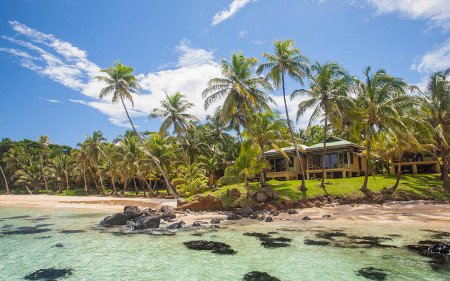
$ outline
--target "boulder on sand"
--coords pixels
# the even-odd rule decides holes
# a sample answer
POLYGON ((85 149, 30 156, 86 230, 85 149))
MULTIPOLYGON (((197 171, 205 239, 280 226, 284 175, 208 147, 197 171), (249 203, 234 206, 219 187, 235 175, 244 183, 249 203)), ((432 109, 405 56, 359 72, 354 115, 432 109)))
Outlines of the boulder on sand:
POLYGON ((123 214, 128 220, 133 219, 142 215, 142 212, 139 207, 135 206, 125 206, 124 209, 123 214))
POLYGON ((110 226, 114 226, 125 225, 128 219, 123 213, 115 213, 114 215, 108 216, 101 221, 100 224, 102 226, 108 227, 110 226))
POLYGON ((241 208, 236 211, 236 214, 243 217, 249 217, 254 214, 255 214, 255 213, 252 208, 248 206, 245 206, 241 208))
POLYGON ((237 220, 241 219, 241 217, 235 213, 231 213, 227 216, 227 220, 237 220))
POLYGON ((135 221, 135 229, 141 229, 154 228, 158 228, 160 224, 160 217, 155 215, 151 216, 146 216, 138 217, 135 221))
POLYGON ((211 224, 220 224, 220 219, 218 218, 214 218, 211 220, 211 224))
POLYGON ((233 200, 237 200, 241 196, 241 192, 236 188, 231 188, 233 189, 229 190, 228 196, 233 200))
POLYGON ((175 209, 173 206, 167 205, 163 205, 160 209, 160 210, 162 213, 162 218, 165 219, 172 219, 176 218, 175 209))
POLYGON ((262 203, 267 201, 268 199, 267 195, 265 193, 261 192, 257 192, 255 198, 255 199, 258 203, 262 203))

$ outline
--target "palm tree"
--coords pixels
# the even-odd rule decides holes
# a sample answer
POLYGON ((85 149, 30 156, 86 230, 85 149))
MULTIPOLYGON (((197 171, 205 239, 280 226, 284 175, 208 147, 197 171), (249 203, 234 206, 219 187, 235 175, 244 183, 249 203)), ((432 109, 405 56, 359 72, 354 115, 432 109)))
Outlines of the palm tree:
POLYGON ((246 141, 242 143, 239 156, 236 158, 233 164, 225 169, 225 174, 220 180, 221 183, 236 183, 244 182, 245 187, 247 192, 247 198, 249 197, 250 193, 249 179, 259 174, 263 170, 269 168, 270 166, 267 161, 261 161, 259 158, 261 152, 259 147, 255 146, 252 141, 246 141))
POLYGON ((0 171, 2 175, 4 182, 5 182, 6 194, 9 194, 9 187, 7 179, 3 169, 1 165, 1 162, 0 164, 0 171))
POLYGON ((427 84, 425 91, 423 92, 416 86, 412 87, 413 91, 417 91, 422 95, 420 98, 422 111, 425 115, 425 118, 434 129, 434 141, 442 156, 443 167, 441 177, 443 181, 442 187, 445 189, 450 190, 450 181, 448 177, 448 174, 450 166, 450 81, 446 79, 450 74, 450 68, 445 70, 431 74, 430 78, 427 84))
POLYGON ((311 68, 312 73, 310 76, 310 89, 302 89, 294 91, 291 96, 292 99, 298 96, 306 96, 308 99, 299 103, 297 113, 297 122, 309 107, 314 109, 309 121, 309 127, 320 118, 324 119, 323 139, 322 162, 322 176, 321 187, 325 188, 324 182, 326 177, 325 166, 326 145, 327 141, 328 122, 339 123, 342 119, 343 111, 349 107, 350 101, 348 94, 351 83, 351 79, 348 75, 337 63, 333 62, 322 65, 317 62, 311 68))
POLYGON ((283 41, 277 39, 274 43, 274 54, 264 53, 263 56, 269 61, 260 65, 257 71, 260 75, 263 71, 268 70, 267 79, 272 81, 272 82, 276 89, 282 88, 286 117, 291 136, 291 140, 295 149, 297 158, 299 159, 300 166, 302 173, 302 183, 300 188, 302 191, 306 191, 306 187, 304 177, 304 171, 298 146, 294 136, 294 132, 291 123, 287 106, 285 88, 285 76, 288 75, 296 81, 303 85, 303 79, 308 72, 308 59, 300 53, 300 49, 296 48, 293 40, 287 40, 283 41))
MULTIPOLYGON (((96 173, 99 179, 100 185, 100 189, 99 191, 102 195, 104 192, 104 185, 100 167, 101 163, 104 158, 103 145, 106 140, 103 135, 101 131, 94 131, 92 137, 88 135, 82 146, 84 146, 86 150, 87 155, 91 165, 95 169, 94 173, 96 173)), ((95 176, 94 179, 95 181, 95 176)))
POLYGON ((48 136, 44 135, 40 135, 38 139, 39 152, 39 156, 41 171, 43 175, 45 190, 48 191, 48 186, 46 176, 44 172, 44 157, 46 154, 46 150, 48 149, 49 141, 50 140, 48 136))
POLYGON ((69 177, 74 168, 74 164, 73 160, 70 156, 66 154, 63 154, 51 159, 49 166, 48 172, 51 176, 52 178, 56 179, 57 184, 64 181, 66 186, 66 191, 69 191, 70 187, 69 186, 69 177))
MULTIPOLYGON (((100 98, 103 98, 109 95, 112 95, 112 102, 115 103, 120 100, 124 109, 128 119, 140 142, 143 142, 141 135, 136 129, 129 114, 126 106, 124 100, 130 101, 133 107, 133 98, 132 94, 139 94, 140 85, 137 83, 137 79, 133 74, 133 68, 123 65, 119 62, 115 62, 114 66, 101 70, 102 73, 105 73, 105 76, 97 76, 96 79, 104 82, 108 85, 100 91, 100 98)), ((161 165, 158 159, 148 151, 144 151, 150 156, 157 166, 164 178, 167 187, 174 197, 179 198, 179 196, 169 180, 166 172, 161 165)))
MULTIPOLYGON (((254 140, 255 144, 259 146, 261 152, 260 157, 261 161, 265 161, 265 148, 268 147, 275 149, 285 157, 287 161, 291 161, 289 157, 279 146, 284 146, 290 143, 286 140, 290 137, 286 135, 288 132, 286 122, 286 120, 280 119, 278 115, 270 111, 267 111, 263 113, 257 113, 252 117, 250 125, 248 128, 248 134, 252 135, 254 140)), ((261 187, 266 187, 265 176, 265 170, 263 170, 260 175, 260 179, 261 187)))
POLYGON ((134 131, 127 131, 123 138, 115 140, 119 144, 120 152, 120 165, 121 165, 120 169, 122 172, 122 180, 124 184, 124 192, 126 189, 127 182, 129 179, 133 179, 135 190, 136 196, 138 193, 138 191, 135 179, 137 177, 138 163, 141 157, 142 152, 139 146, 139 141, 134 131))
POLYGON ((73 158, 75 159, 76 167, 75 169, 77 170, 79 174, 83 176, 84 190, 86 195, 88 194, 87 175, 87 171, 90 167, 89 166, 89 158, 85 150, 83 149, 79 149, 81 150, 74 150, 72 153, 73 158))
POLYGON ((20 185, 24 186, 29 194, 32 195, 30 187, 35 190, 39 189, 41 182, 41 177, 42 175, 39 164, 30 156, 26 157, 21 164, 21 167, 15 171, 14 176, 16 185, 20 186, 20 185))
POLYGON ((166 99, 161 101, 160 108, 154 108, 148 117, 153 118, 164 118, 164 119, 160 128, 160 132, 163 133, 167 131, 171 126, 176 134, 177 134, 180 144, 183 149, 184 155, 187 162, 187 157, 186 152, 184 149, 184 136, 190 131, 194 128, 192 122, 198 120, 197 117, 185 112, 194 106, 194 104, 187 101, 185 96, 182 93, 178 92, 172 95, 166 95, 166 99))
POLYGON ((256 65, 258 61, 256 58, 247 58, 241 53, 233 53, 231 63, 224 59, 222 61, 221 66, 223 78, 214 78, 209 81, 207 87, 202 94, 205 101, 205 109, 209 108, 214 102, 224 98, 224 102, 221 109, 221 117, 223 122, 228 122, 231 118, 242 117, 243 126, 248 126, 249 117, 256 111, 264 110, 269 110, 267 103, 273 101, 271 97, 261 89, 271 90, 270 84, 264 79, 253 75, 252 70, 256 65))
POLYGON ((411 107, 412 103, 411 98, 405 95, 405 88, 407 84, 403 79, 391 76, 384 70, 380 69, 372 74, 371 68, 367 67, 364 72, 365 81, 357 80, 355 88, 356 96, 356 103, 355 108, 359 120, 364 126, 364 132, 363 132, 366 148, 366 159, 365 176, 363 184, 360 189, 364 192, 370 191, 367 186, 369 174, 369 169, 371 152, 373 139, 377 131, 385 131, 389 129, 402 130, 406 130, 405 126, 402 122, 399 114, 397 110, 411 107))

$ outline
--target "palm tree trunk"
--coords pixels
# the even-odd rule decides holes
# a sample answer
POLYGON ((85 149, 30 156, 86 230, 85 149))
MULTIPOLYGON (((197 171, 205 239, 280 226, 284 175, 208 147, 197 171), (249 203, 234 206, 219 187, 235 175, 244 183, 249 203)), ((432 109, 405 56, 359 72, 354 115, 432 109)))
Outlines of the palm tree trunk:
POLYGON ((391 187, 392 191, 395 191, 398 187, 400 181, 401 175, 402 161, 403 153, 399 153, 398 169, 397 172, 396 183, 391 187))
POLYGON ((322 176, 321 187, 324 188, 325 188, 325 179, 326 175, 325 166, 326 145, 327 136, 327 132, 328 120, 327 115, 327 111, 325 108, 325 115, 324 134, 323 146, 322 157, 322 176))
MULTIPOLYGON (((265 169, 261 171, 260 176, 260 183, 262 188, 266 186, 265 169)), ((263 145, 260 145, 261 149, 261 160, 264 161, 265 161, 265 157, 264 152, 263 145)))
POLYGON ((136 180, 133 176, 133 181, 135 190, 135 194, 137 197, 138 193, 138 188, 137 187, 136 180))
POLYGON ((100 170, 97 166, 97 168, 98 173, 100 184, 100 194, 102 194, 103 196, 104 192, 104 185, 100 170))
MULTIPOLYGON (((369 168, 370 159, 371 149, 371 135, 372 134, 368 133, 366 135, 366 142, 367 150, 366 163, 364 179, 363 185, 361 186, 360 190, 365 193, 369 191, 368 186, 369 168)), ((370 129, 369 130, 370 132, 370 129)))
POLYGON ((9 194, 9 187, 7 179, 3 170, 1 166, 0 167, 0 171, 2 174, 5 184, 6 190, 6 194, 9 194))
MULTIPOLYGON (((169 189, 170 193, 177 199, 181 199, 181 198, 173 187, 169 179, 165 170, 161 165, 159 159, 158 159, 148 150, 144 150, 146 154, 148 154, 157 166, 163 176, 168 189, 169 189)), ((134 131, 137 135, 140 142, 143 143, 143 142, 142 138, 140 134, 136 129, 129 114, 124 102, 123 97, 119 95, 123 106, 129 121, 134 131)))
POLYGON ((47 180, 45 174, 43 164, 43 158, 41 154, 40 157, 40 165, 43 178, 44 182, 45 190, 48 192, 49 191, 48 188, 47 180))
POLYGON ((111 181, 113 189, 113 195, 116 195, 117 193, 115 184, 115 180, 114 177, 111 177, 111 181))
POLYGON ((87 168, 83 167, 83 172, 84 186, 84 190, 86 195, 88 195, 88 191, 87 180, 86 173, 86 169, 87 168))
POLYGON ((282 72, 282 89, 286 116, 289 129, 291 137, 291 140, 294 146, 297 158, 298 158, 300 166, 302 177, 302 183, 300 189, 301 191, 305 191, 307 190, 304 177, 305 176, 300 154, 295 139, 290 120, 287 105, 285 91, 285 89, 284 72, 282 72))
POLYGON ((66 190, 69 191, 69 180, 68 173, 67 172, 63 173, 65 174, 66 186, 66 190))
POLYGON ((27 191, 30 195, 34 195, 33 194, 30 189, 29 189, 27 185, 25 185, 25 187, 27 191))
POLYGON ((123 185, 123 191, 125 194, 127 187, 127 181, 125 178, 123 185))
POLYGON ((443 189, 448 190, 450 190, 450 183, 448 175, 450 163, 450 157, 448 151, 445 151, 442 157, 443 161, 442 178, 443 182, 442 185, 443 189))
MULTIPOLYGON (((147 187, 149 191, 149 195, 153 195, 154 193, 149 182, 148 182, 146 178, 143 178, 143 181, 147 187)), ((144 191, 144 196, 145 194, 145 189, 144 191)))
POLYGON ((99 192, 99 189, 97 181, 93 172, 92 169, 89 169, 89 171, 94 182, 97 192, 99 192))

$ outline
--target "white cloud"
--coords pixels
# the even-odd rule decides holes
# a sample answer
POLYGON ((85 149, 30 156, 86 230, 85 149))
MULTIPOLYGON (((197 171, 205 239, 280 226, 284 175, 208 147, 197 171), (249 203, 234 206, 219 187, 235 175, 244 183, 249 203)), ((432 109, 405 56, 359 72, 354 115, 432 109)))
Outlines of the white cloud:
POLYGON ((412 65, 412 69, 418 71, 422 73, 428 73, 443 70, 450 67, 450 39, 449 39, 440 45, 436 48, 428 52, 422 56, 419 62, 412 65))
POLYGON ((46 99, 47 102, 52 103, 63 103, 59 100, 55 99, 46 99))
MULTIPOLYGON (((445 30, 450 30, 450 0, 364 0, 364 2, 373 7, 376 8, 378 13, 398 13, 403 17, 416 20, 417 19, 421 19, 428 20, 432 27, 439 27, 445 30)), ((353 1, 353 3, 361 3, 361 1, 353 1)))
MULTIPOLYGON (((28 52, 17 49, 0 48, 0 52, 5 52, 17 58, 22 66, 32 70, 43 76, 81 93, 86 99, 75 99, 70 101, 96 109, 107 116, 109 121, 117 126, 129 127, 126 115, 121 105, 112 103, 107 99, 99 100, 99 92, 105 85, 93 78, 99 74, 100 67, 87 59, 86 52, 67 42, 62 41, 50 34, 45 34, 17 22, 9 22, 21 39, 2 36, 4 39, 17 46, 25 48, 28 52)), ((133 96, 134 102, 134 108, 129 108, 130 116, 135 117, 146 117, 152 109, 159 106, 159 101, 164 98, 164 92, 172 93, 179 91, 186 95, 189 101, 196 105, 190 112, 202 119, 208 114, 203 108, 204 101, 200 95, 210 78, 221 76, 220 66, 215 62, 213 51, 190 47, 188 40, 182 40, 175 50, 179 53, 178 63, 171 69, 136 75, 145 93, 133 96)), ((213 107, 207 112, 212 113, 213 107)))
POLYGON ((238 37, 241 38, 243 38, 247 36, 248 32, 249 31, 241 31, 238 33, 238 37))
POLYGON ((241 9, 247 5, 251 0, 233 0, 231 4, 229 5, 228 9, 217 12, 214 16, 212 21, 212 25, 214 26, 231 17, 241 9))

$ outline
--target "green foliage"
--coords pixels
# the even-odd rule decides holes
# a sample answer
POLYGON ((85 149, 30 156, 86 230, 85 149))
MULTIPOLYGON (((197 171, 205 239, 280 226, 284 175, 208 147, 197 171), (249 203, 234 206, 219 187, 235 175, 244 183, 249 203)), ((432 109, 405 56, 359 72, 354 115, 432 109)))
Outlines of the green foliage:
POLYGON ((181 195, 185 195, 188 196, 201 193, 208 188, 208 179, 205 169, 201 167, 202 165, 195 163, 187 165, 182 165, 178 166, 176 176, 172 181, 173 185, 179 190, 181 195))

